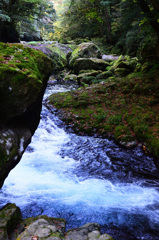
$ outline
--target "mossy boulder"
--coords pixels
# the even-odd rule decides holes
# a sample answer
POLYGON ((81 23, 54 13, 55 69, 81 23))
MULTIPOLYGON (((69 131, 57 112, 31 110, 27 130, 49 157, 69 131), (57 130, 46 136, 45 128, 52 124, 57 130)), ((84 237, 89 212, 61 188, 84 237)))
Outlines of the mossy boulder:
POLYGON ((77 81, 77 75, 73 74, 69 74, 65 76, 64 80, 69 81, 77 81))
POLYGON ((44 89, 46 86, 46 81, 53 70, 53 64, 51 60, 47 56, 41 52, 24 46, 20 44, 6 44, 0 43, 0 123, 8 123, 11 119, 19 116, 27 111, 30 107, 32 105, 36 103, 38 99, 42 97, 44 89))
POLYGON ((90 84, 92 83, 91 79, 95 79, 91 77, 96 77, 99 73, 101 71, 94 70, 90 70, 92 71, 88 71, 84 73, 82 73, 77 76, 77 80, 79 85, 82 85, 83 83, 90 84))
POLYGON ((71 47, 70 46, 65 44, 55 43, 56 44, 51 44, 53 45, 48 46, 48 48, 50 51, 49 57, 53 60, 54 64, 54 71, 64 70, 63 69, 67 66, 68 60, 67 60, 69 53, 70 55, 72 51, 73 51, 71 47))
POLYGON ((75 74, 80 74, 78 73, 82 70, 105 70, 106 68, 109 64, 103 60, 102 59, 92 58, 80 58, 76 59, 76 60, 73 66, 73 67, 75 74))
POLYGON ((9 239, 9 235, 15 230, 17 226, 22 220, 21 212, 19 208, 14 204, 7 204, 7 205, 3 207, 0 211, 0 239, 3 240, 7 240, 9 239))
POLYGON ((98 79, 107 79, 112 76, 113 76, 113 72, 109 70, 107 71, 103 71, 103 72, 98 74, 96 77, 98 79))
POLYGON ((75 63, 76 59, 81 58, 101 58, 101 53, 99 48, 98 47, 98 46, 91 42, 87 42, 79 44, 77 48, 73 51, 70 58, 69 65, 71 67, 73 67, 74 63, 75 63))
POLYGON ((110 235, 106 234, 101 235, 100 231, 100 227, 99 224, 95 223, 88 223, 83 226, 75 229, 69 230, 66 234, 66 239, 69 240, 78 240, 76 239, 83 240, 113 240, 113 239, 110 235))
POLYGON ((33 134, 37 127, 39 122, 43 96, 47 83, 49 77, 53 70, 53 65, 52 60, 47 57, 44 53, 27 47, 20 44, 8 44, 0 43, 0 187, 1 187, 10 170, 18 163, 25 149, 29 143, 33 134))
POLYGON ((32 239, 33 236, 37 236, 35 237, 40 240, 49 239, 47 240, 55 239, 59 240, 64 239, 65 227, 66 227, 65 220, 63 219, 57 218, 53 218, 46 216, 36 216, 38 217, 27 219, 24 222, 25 225, 27 222, 27 228, 18 236, 17 240, 25 240, 26 238, 28 239, 32 239))
POLYGON ((138 59, 136 58, 132 58, 128 56, 122 56, 122 55, 116 60, 115 60, 112 66, 112 67, 109 68, 109 71, 113 72, 114 74, 122 76, 126 76, 131 73, 134 72, 138 64, 138 59))

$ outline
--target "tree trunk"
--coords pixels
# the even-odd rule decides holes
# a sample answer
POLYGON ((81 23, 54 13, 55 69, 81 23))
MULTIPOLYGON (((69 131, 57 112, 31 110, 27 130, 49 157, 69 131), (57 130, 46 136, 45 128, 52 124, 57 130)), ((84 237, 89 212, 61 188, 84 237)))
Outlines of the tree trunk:
MULTIPOLYGON (((147 16, 151 25, 153 29, 157 35, 157 36, 159 40, 159 24, 157 20, 153 15, 146 1, 144 0, 137 0, 138 3, 140 7, 147 16)), ((151 0, 154 4, 156 0, 154 1, 155 0, 151 0)), ((158 6, 157 2, 156 5, 157 6, 158 6)))

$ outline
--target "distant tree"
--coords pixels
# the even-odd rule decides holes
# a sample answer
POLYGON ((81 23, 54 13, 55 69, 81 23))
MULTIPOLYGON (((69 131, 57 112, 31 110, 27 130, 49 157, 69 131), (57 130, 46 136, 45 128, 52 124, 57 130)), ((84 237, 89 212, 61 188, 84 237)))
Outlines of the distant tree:
POLYGON ((9 42, 18 42, 20 32, 22 35, 22 33, 40 30, 40 27, 45 25, 48 24, 52 25, 52 30, 53 28, 53 22, 55 18, 55 11, 53 7, 53 5, 50 1, 40 0, 1 0, 0 7, 0 41, 9 42))

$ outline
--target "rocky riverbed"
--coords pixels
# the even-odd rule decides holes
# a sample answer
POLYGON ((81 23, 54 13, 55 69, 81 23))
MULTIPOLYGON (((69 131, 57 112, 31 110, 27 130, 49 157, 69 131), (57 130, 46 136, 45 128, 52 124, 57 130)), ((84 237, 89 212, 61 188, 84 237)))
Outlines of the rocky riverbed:
POLYGON ((72 229, 66 232, 66 223, 65 219, 57 218, 53 218, 45 216, 39 216, 23 220, 22 219, 20 209, 14 204, 7 204, 4 208, 0 210, 0 240, 65 240, 63 239, 72 240, 113 240, 113 238, 107 234, 101 234, 99 224, 95 223, 89 223, 76 229, 72 229))

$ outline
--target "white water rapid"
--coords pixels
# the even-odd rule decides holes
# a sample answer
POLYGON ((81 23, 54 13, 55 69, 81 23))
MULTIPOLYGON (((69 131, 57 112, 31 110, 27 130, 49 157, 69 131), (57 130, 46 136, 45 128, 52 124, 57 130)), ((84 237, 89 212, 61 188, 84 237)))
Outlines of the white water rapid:
MULTIPOLYGON (((41 214, 48 215, 54 217, 62 217, 66 219, 68 228, 78 227, 88 222, 98 222, 107 233, 109 233, 116 239, 124 240, 133 239, 145 239, 150 240, 159 239, 158 228, 159 230, 159 203, 158 172, 151 158, 143 154, 140 149, 124 150, 106 139, 83 136, 78 136, 73 133, 67 133, 64 129, 60 120, 44 106, 41 115, 41 120, 38 128, 20 162, 10 173, 3 187, 0 192, 0 208, 8 202, 16 203, 21 209, 24 218, 41 214)), ((68 90, 68 87, 56 84, 48 87, 45 97, 47 97, 51 92, 64 91, 68 90)))

